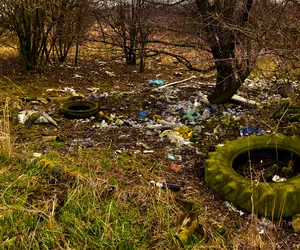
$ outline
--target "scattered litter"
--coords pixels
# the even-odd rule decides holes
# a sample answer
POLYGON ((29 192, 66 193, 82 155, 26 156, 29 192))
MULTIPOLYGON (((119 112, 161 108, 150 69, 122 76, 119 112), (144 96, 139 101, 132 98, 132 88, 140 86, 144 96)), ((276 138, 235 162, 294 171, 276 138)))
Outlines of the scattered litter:
POLYGON ((143 150, 143 153, 147 154, 152 153, 154 153, 154 150, 143 150))
POLYGON ((274 175, 272 179, 273 182, 281 182, 286 181, 286 178, 281 177, 277 175, 274 175))
POLYGON ((57 122, 45 112, 43 112, 42 115, 42 117, 45 117, 48 121, 56 126, 58 126, 57 122))
POLYGON ((97 92, 99 89, 100 88, 92 87, 91 88, 87 88, 87 90, 93 92, 97 92))
POLYGON ((70 147, 69 150, 75 149, 76 150, 80 150, 88 148, 93 147, 94 143, 95 144, 93 139, 89 138, 77 138, 79 139, 75 139, 70 143, 70 147))
POLYGON ((82 124, 89 123, 96 118, 93 116, 89 117, 91 118, 80 119, 76 119, 75 122, 78 124, 82 124))
POLYGON ((177 84, 186 82, 195 78, 196 78, 196 76, 193 76, 189 77, 189 78, 174 82, 167 84, 163 86, 158 87, 157 89, 160 89, 170 86, 177 84))
POLYGON ((106 71, 104 72, 110 77, 114 77, 115 75, 115 73, 114 72, 106 71))
POLYGON ((197 101, 199 100, 195 99, 193 104, 194 108, 198 108, 201 107, 201 103, 197 101))
POLYGON ((199 137, 200 134, 202 129, 200 125, 196 125, 193 130, 192 135, 194 137, 199 137))
POLYGON ((198 217, 196 213, 191 212, 187 214, 187 215, 183 220, 179 229, 177 233, 176 234, 176 238, 178 238, 183 245, 184 245, 188 243, 192 240, 194 242, 196 241, 194 240, 200 241, 206 237, 206 233, 203 226, 199 223, 198 217))
POLYGON ((105 98, 109 96, 110 95, 106 92, 102 93, 103 94, 98 94, 94 92, 92 93, 91 94, 87 96, 86 100, 89 101, 98 101, 105 98))
POLYGON ((99 126, 100 128, 104 128, 109 126, 108 125, 104 119, 99 126))
POLYGON ((74 78, 82 78, 84 77, 78 74, 74 74, 74 78))
POLYGON ((147 124, 146 127, 147 129, 160 130, 164 127, 163 126, 162 124, 147 124))
POLYGON ((133 126, 133 123, 132 122, 128 120, 124 120, 124 125, 129 126, 133 126))
POLYGON ((189 122, 195 122, 200 120, 201 116, 201 114, 197 111, 193 109, 189 109, 182 117, 181 119, 183 123, 187 124, 189 122))
POLYGON ((137 146, 142 147, 147 150, 151 149, 150 148, 146 143, 141 142, 137 142, 136 144, 137 146))
POLYGON ((221 134, 223 131, 220 124, 218 126, 214 128, 213 132, 215 133, 213 134, 221 134))
POLYGON ((242 104, 246 106, 254 107, 258 106, 258 103, 254 101, 250 100, 246 100, 248 99, 242 97, 235 94, 231 99, 233 101, 237 103, 242 104))
POLYGON ((179 173, 182 169, 182 167, 181 166, 176 164, 173 162, 169 165, 169 169, 177 173, 178 171, 179 173))
POLYGON ((147 117, 147 111, 140 111, 137 116, 137 119, 146 119, 147 117))
POLYGON ((122 126, 124 123, 124 121, 118 118, 111 124, 114 126, 122 126))
POLYGON ((180 190, 180 186, 176 184, 171 184, 164 182, 160 182, 150 181, 150 185, 154 186, 159 187, 162 189, 169 189, 176 192, 180 190))
POLYGON ((38 111, 30 110, 24 110, 26 111, 22 111, 18 114, 19 122, 25 125, 25 124, 31 117, 31 116, 35 115, 37 116, 31 118, 35 120, 39 117, 38 113, 39 113, 38 111))
POLYGON ((169 154, 171 153, 167 154, 168 159, 175 161, 181 161, 182 160, 182 156, 180 155, 169 154))
POLYGON ((180 136, 181 136, 185 139, 190 138, 192 136, 193 132, 194 131, 190 128, 184 125, 182 126, 181 126, 177 128, 176 127, 176 131, 178 131, 180 136))
POLYGON ((164 81, 160 80, 149 80, 148 84, 149 83, 151 85, 165 85, 166 83, 164 81))
POLYGON ((248 126, 250 127, 246 127, 240 130, 240 133, 241 137, 245 138, 247 136, 251 134, 260 135, 264 135, 265 133, 265 131, 263 130, 259 130, 257 126, 248 126))
POLYGON ((176 128, 182 124, 180 124, 174 121, 159 120, 156 122, 160 124, 157 125, 160 125, 164 127, 165 128, 172 128, 172 129, 176 128))
POLYGON ((34 157, 38 158, 42 157, 42 153, 34 152, 33 155, 34 157))
POLYGON ((201 116, 202 121, 203 120, 206 120, 210 118, 210 110, 206 108, 205 108, 201 116))
POLYGON ((69 93, 74 96, 78 96, 78 95, 74 89, 70 87, 65 87, 62 89, 49 89, 45 90, 48 92, 52 92, 54 91, 58 92, 69 93))
POLYGON ((178 131, 170 130, 164 130, 160 135, 161 138, 166 137, 171 141, 169 142, 176 144, 178 148, 184 145, 188 145, 192 142, 186 140, 182 137, 180 136, 178 131))
POLYGON ((52 119, 46 112, 41 112, 33 110, 23 110, 25 111, 21 111, 18 115, 19 121, 20 123, 25 125, 26 126, 31 126, 32 124, 51 123, 55 125, 56 126, 58 126, 57 122, 52 119))
POLYGON ((110 119, 110 117, 106 115, 103 111, 100 111, 99 114, 100 118, 102 118, 108 120, 110 119))
POLYGON ((207 95, 204 95, 200 90, 198 93, 199 101, 207 106, 210 106, 211 105, 207 97, 207 95))
POLYGON ((263 227, 264 226, 260 226, 258 227, 259 231, 259 233, 258 231, 259 235, 261 235, 265 233, 265 231, 263 227))
POLYGON ((57 136, 43 136, 42 139, 43 142, 49 142, 60 141, 60 138, 57 136))
POLYGON ((234 206, 227 201, 224 202, 225 207, 229 208, 231 210, 240 214, 240 216, 244 215, 244 212, 243 212, 239 210, 234 206))

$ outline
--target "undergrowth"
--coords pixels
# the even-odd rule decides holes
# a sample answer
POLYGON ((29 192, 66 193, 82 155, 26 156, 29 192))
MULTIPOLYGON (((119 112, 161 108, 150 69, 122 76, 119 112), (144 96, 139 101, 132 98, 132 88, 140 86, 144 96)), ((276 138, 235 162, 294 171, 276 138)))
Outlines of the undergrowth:
POLYGON ((250 243, 263 249, 269 249, 258 233, 256 225, 250 226, 252 234, 238 234, 219 222, 214 221, 206 212, 207 207, 203 203, 200 197, 178 199, 178 194, 149 185, 149 179, 158 180, 162 175, 167 176, 166 167, 156 162, 126 154, 117 155, 109 149, 105 150, 101 149, 97 152, 86 150, 79 152, 77 159, 64 157, 56 151, 52 151, 40 158, 23 159, 15 158, 10 162, 2 157, 0 176, 0 190, 1 196, 0 239, 2 243, 0 249, 201 249, 205 248, 224 249, 240 249, 250 243), (197 219, 204 230, 203 240, 195 240, 192 235, 184 246, 177 238, 177 234, 183 219, 190 212, 197 214, 197 219))
MULTIPOLYGON (((63 148, 69 146, 60 142, 50 142, 46 145, 35 144, 33 140, 39 140, 40 136, 37 126, 32 128, 16 125, 13 130, 20 136, 26 137, 29 142, 15 149, 15 138, 11 131, 8 100, 6 100, 3 110, 1 127, 0 182, 0 249, 188 249, 276 249, 274 231, 268 227, 264 228, 265 232, 261 234, 257 219, 254 215, 250 220, 236 216, 236 225, 226 224, 227 218, 232 216, 234 212, 216 210, 214 206, 205 200, 205 192, 212 194, 204 187, 200 190, 204 193, 195 192, 191 196, 183 191, 177 193, 148 185, 151 180, 160 181, 177 178, 169 171, 167 166, 156 159, 150 159, 141 155, 117 154, 112 150, 101 145, 83 150, 76 148, 71 154, 65 154, 63 148), (203 229, 203 237, 196 239, 193 234, 189 237, 188 242, 184 244, 178 240, 178 233, 184 220, 191 213, 196 214, 196 218, 203 229), (44 146, 48 148, 40 159, 33 157, 33 153, 37 151, 43 152, 44 146)), ((239 127, 238 123, 229 119, 222 123, 227 132, 239 127)), ((191 186, 198 191, 199 185, 191 186)))
POLYGON ((11 132, 7 99, 3 111, 1 131, 0 184, 0 249, 208 249, 246 249, 250 246, 262 249, 270 249, 274 244, 271 231, 264 235, 260 235, 254 218, 246 233, 244 229, 245 225, 239 225, 238 233, 228 225, 215 221, 213 216, 206 211, 210 209, 203 201, 201 195, 188 196, 155 187, 149 185, 150 180, 162 181, 172 177, 166 166, 158 161, 150 158, 124 153, 117 154, 109 148, 89 148, 81 150, 74 150, 73 155, 65 155, 59 148, 66 146, 48 142, 53 148, 41 157, 33 157, 33 151, 37 149, 34 145, 27 147, 27 151, 14 152, 14 137, 11 132), (184 220, 190 213, 194 214, 201 235, 196 238, 194 233, 187 233, 187 242, 182 243, 177 237, 184 220))

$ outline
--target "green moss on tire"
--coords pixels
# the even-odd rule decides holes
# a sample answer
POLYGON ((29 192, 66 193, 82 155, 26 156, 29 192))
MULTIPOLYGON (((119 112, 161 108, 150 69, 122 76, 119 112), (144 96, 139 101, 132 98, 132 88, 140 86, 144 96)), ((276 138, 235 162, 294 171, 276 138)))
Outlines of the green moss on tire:
POLYGON ((99 107, 98 103, 94 102, 84 101, 70 101, 72 102, 68 102, 61 105, 59 111, 60 113, 69 118, 73 118, 78 119, 87 118, 92 116, 98 113, 99 111, 99 107))
POLYGON ((260 149, 279 149, 291 151, 300 156, 300 139, 296 137, 287 137, 281 134, 276 135, 252 136, 245 138, 240 138, 234 141, 226 142, 224 146, 217 146, 216 152, 212 152, 206 162, 205 175, 205 180, 208 186, 222 199, 233 203, 237 207, 248 212, 254 212, 259 215, 275 219, 280 218, 289 218, 300 212, 300 174, 283 182, 259 182, 246 178, 235 171, 232 166, 235 158, 239 155, 249 151, 260 149))

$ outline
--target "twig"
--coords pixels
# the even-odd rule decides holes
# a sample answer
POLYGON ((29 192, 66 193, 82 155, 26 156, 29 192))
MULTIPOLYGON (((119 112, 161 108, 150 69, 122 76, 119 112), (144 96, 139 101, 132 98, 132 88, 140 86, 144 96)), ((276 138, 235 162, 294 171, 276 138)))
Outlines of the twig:
POLYGON ((8 80, 18 89, 19 89, 22 94, 25 94, 25 92, 19 87, 8 77, 4 76, 4 78, 8 80))
POLYGON ((165 88, 176 84, 186 82, 195 78, 196 78, 196 76, 193 76, 189 77, 189 78, 174 82, 161 86, 156 89, 156 90, 165 88))

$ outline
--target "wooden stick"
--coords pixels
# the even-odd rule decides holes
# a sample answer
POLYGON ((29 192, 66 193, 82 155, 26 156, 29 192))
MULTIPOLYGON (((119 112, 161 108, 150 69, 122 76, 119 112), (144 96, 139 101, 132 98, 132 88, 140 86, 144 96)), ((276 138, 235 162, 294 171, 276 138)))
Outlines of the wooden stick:
POLYGON ((196 76, 193 76, 189 77, 189 78, 174 82, 161 86, 157 88, 156 89, 156 90, 165 88, 179 83, 183 83, 193 79, 197 77, 196 76))

